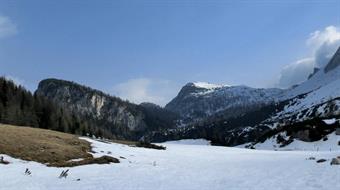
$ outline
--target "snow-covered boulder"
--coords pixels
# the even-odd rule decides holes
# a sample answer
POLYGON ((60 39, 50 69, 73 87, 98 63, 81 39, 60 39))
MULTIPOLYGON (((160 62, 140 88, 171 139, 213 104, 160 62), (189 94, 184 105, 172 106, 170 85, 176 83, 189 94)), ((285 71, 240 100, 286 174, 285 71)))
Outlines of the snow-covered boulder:
POLYGON ((333 158, 331 162, 331 165, 340 165, 340 157, 336 157, 338 158, 333 158))

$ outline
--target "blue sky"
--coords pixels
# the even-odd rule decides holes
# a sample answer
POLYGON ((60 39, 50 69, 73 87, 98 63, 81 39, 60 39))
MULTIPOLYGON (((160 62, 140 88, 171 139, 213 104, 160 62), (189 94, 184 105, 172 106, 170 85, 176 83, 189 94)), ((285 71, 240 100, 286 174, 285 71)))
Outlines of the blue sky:
POLYGON ((181 86, 191 81, 204 81, 221 84, 239 85, 243 84, 254 87, 271 87, 276 86, 285 87, 301 79, 295 79, 292 75, 305 76, 300 74, 294 74, 296 65, 304 65, 303 70, 310 70, 317 51, 327 39, 332 44, 331 52, 339 41, 338 37, 340 22, 340 0, 300 1, 272 1, 268 0, 242 1, 230 1, 172 0, 158 1, 154 0, 122 1, 95 0, 19 1, 0 0, 0 75, 8 76, 33 91, 40 80, 51 77, 74 81, 136 102, 149 101, 163 105, 176 95, 181 86), (289 79, 283 82, 285 71, 289 79), (298 63, 302 60, 303 64, 298 63))

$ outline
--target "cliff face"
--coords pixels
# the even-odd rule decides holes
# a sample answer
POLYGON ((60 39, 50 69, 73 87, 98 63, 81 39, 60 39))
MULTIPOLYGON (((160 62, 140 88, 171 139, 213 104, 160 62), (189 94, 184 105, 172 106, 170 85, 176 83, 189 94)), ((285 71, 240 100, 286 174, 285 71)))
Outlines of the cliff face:
MULTIPOLYGON (((114 137, 118 138, 135 140, 141 137, 143 134, 158 128, 155 124, 146 119, 149 113, 146 113, 143 107, 138 105, 127 102, 115 97, 106 94, 100 91, 89 88, 72 82, 54 79, 47 79, 40 82, 36 93, 49 99, 78 114, 83 118, 87 120, 92 120, 94 125, 105 129, 111 132, 114 137)), ((172 123, 168 122, 169 125, 162 127, 171 128, 172 123)))

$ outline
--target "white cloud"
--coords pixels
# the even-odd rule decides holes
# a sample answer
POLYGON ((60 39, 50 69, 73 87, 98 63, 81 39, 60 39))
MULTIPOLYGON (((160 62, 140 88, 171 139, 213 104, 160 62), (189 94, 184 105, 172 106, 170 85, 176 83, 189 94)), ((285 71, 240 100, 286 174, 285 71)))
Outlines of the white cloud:
POLYGON ((113 89, 113 94, 137 104, 144 102, 151 102, 163 106, 171 100, 176 94, 177 90, 177 86, 169 81, 165 80, 144 78, 137 78, 135 79, 131 79, 125 82, 115 85, 113 89))
POLYGON ((8 17, 0 16, 0 39, 3 38, 5 38, 16 34, 17 32, 17 28, 16 26, 8 17))
POLYGON ((310 34, 309 38, 306 40, 306 44, 310 52, 310 56, 297 61, 284 67, 281 72, 277 86, 283 88, 287 88, 293 85, 298 84, 306 80, 313 71, 313 67, 322 67, 326 65, 329 61, 337 49, 340 45, 340 28, 333 26, 327 26, 324 30, 320 31, 316 31, 310 34))
POLYGON ((315 62, 315 66, 320 67, 326 65, 333 55, 334 53, 340 45, 340 28, 338 27, 332 26, 328 26, 322 31, 316 31, 311 34, 310 37, 307 41, 307 46, 308 46, 312 49, 314 56, 315 62))
POLYGON ((315 50, 317 49, 324 44, 332 44, 340 40, 340 32, 338 27, 332 26, 328 26, 322 31, 316 31, 310 34, 309 40, 308 38, 307 41, 307 45, 312 46, 315 50))
POLYGON ((312 73, 314 66, 314 60, 310 58, 306 58, 306 59, 299 60, 296 62, 292 64, 286 66, 282 69, 281 74, 279 81, 280 88, 281 87, 286 88, 291 86, 295 84, 298 84, 304 81, 308 75, 312 73))

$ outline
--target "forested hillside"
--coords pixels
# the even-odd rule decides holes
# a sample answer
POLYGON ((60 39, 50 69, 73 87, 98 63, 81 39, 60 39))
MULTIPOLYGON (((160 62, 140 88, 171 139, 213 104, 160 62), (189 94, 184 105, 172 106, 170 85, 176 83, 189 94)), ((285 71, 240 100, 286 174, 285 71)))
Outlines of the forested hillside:
POLYGON ((106 132, 102 129, 91 127, 90 122, 79 118, 77 114, 73 113, 62 107, 48 100, 44 97, 33 94, 21 86, 18 86, 11 81, 4 78, 5 77, 0 77, 0 123, 10 124, 24 126, 32 126, 32 127, 48 129, 75 134, 84 135, 92 135, 110 137, 110 134, 106 132))
POLYGON ((176 124, 177 115, 160 107, 145 104, 139 105, 125 101, 117 97, 104 93, 103 92, 74 82, 52 78, 43 80, 39 84, 35 94, 42 96, 75 113, 81 118, 91 123, 91 126, 105 130, 105 135, 116 139, 125 140, 140 140, 144 135, 156 130, 174 128, 176 124))

